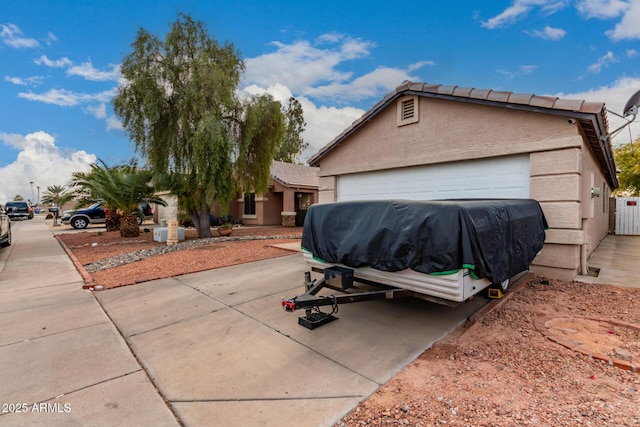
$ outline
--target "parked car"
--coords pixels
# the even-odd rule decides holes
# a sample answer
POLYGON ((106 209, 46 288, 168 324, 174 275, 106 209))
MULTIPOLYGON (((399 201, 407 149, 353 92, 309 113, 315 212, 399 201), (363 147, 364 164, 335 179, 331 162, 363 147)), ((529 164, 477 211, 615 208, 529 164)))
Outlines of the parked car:
POLYGON ((4 209, 0 207, 0 247, 6 247, 11 245, 11 221, 4 209))
POLYGON ((35 216, 32 208, 28 202, 24 201, 9 201, 5 203, 5 210, 10 219, 31 219, 35 216))
POLYGON ((83 229, 92 224, 104 224, 106 216, 105 210, 102 203, 95 203, 87 208, 76 210, 68 210, 64 211, 61 219, 61 223, 70 225, 76 229, 83 229))
MULTIPOLYGON (((67 224, 77 229, 84 229, 90 224, 104 224, 106 219, 106 213, 102 203, 96 203, 87 208, 78 210, 70 210, 64 211, 61 220, 63 224, 67 224)), ((135 213, 137 216, 138 224, 141 225, 144 220, 153 218, 153 212, 150 204, 143 202, 138 205, 138 209, 135 213)))
POLYGON ((141 225, 144 221, 149 219, 153 219, 153 211, 152 207, 149 203, 143 202, 138 204, 138 209, 139 207, 139 212, 137 212, 138 216, 138 224, 141 225))

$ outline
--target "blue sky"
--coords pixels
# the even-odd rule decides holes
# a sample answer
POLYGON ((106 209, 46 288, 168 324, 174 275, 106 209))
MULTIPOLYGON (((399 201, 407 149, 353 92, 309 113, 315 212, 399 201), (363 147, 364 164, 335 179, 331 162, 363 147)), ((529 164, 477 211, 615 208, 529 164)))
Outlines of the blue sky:
MULTIPOLYGON (((37 187, 66 183, 73 171, 84 170, 99 157, 111 165, 125 163, 134 156, 134 148, 112 111, 111 100, 122 81, 118 68, 141 26, 162 38, 180 11, 204 22, 210 34, 221 42, 233 42, 247 64, 240 90, 243 94, 267 91, 282 101, 292 94, 302 102, 307 126, 304 137, 310 144, 306 159, 404 80, 549 95, 607 103, 608 110, 620 113, 629 96, 640 89, 640 0, 569 0, 451 1, 445 0, 392 2, 384 1, 215 1, 49 1, 0 1, 0 204, 18 194, 37 201, 37 187)), ((615 138, 615 144, 630 142, 627 129, 615 138)), ((640 126, 637 122, 631 126, 633 140, 640 135, 640 126)), ((623 122, 610 114, 611 128, 623 122)))

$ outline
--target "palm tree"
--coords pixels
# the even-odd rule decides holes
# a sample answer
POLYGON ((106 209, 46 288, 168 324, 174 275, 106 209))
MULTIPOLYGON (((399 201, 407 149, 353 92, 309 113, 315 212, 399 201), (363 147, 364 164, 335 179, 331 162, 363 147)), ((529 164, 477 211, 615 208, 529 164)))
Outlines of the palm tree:
POLYGON ((65 186, 56 185, 52 185, 47 187, 46 192, 44 192, 42 197, 41 202, 45 204, 50 204, 55 206, 58 208, 58 212, 54 214, 54 225, 57 225, 57 217, 61 214, 60 210, 64 204, 74 199, 73 193, 67 191, 65 186))
POLYGON ((79 172, 72 174, 72 184, 76 189, 76 205, 80 206, 101 201, 107 211, 106 225, 109 232, 119 228, 122 237, 136 237, 140 234, 137 219, 140 213, 139 202, 156 203, 166 206, 166 201, 154 195, 154 190, 151 184, 153 176, 151 170, 138 168, 135 160, 127 165, 122 165, 111 167, 107 166, 104 161, 99 160, 100 164, 95 163, 91 165, 91 170, 85 173, 79 172))

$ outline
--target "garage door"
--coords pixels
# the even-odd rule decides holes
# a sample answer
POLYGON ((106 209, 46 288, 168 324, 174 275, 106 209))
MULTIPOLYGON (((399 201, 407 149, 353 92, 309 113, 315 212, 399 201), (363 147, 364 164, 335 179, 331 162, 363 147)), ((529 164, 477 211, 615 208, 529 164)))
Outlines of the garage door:
POLYGON ((378 171, 338 176, 337 201, 394 199, 425 200, 473 198, 529 198, 529 182, 530 178, 529 155, 525 155, 469 161, 378 171))

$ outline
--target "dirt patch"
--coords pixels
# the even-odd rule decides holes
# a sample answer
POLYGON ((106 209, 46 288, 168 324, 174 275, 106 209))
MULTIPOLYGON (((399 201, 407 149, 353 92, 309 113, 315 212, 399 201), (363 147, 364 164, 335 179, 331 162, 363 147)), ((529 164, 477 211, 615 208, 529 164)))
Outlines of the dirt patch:
MULTIPOLYGON (((255 261, 281 256, 290 255, 291 251, 274 247, 275 244, 298 242, 293 239, 269 239, 265 240, 214 243, 155 256, 139 261, 92 273, 94 284, 110 288, 134 284, 142 282, 255 261)), ((138 238, 121 238, 119 232, 84 232, 63 234, 57 235, 78 260, 83 265, 141 250, 167 245, 153 240, 153 233, 149 228, 150 232, 142 232, 138 238)), ((270 236, 301 236, 301 228, 267 227, 244 227, 233 230, 233 237, 270 236)), ((198 239, 195 229, 185 229, 185 241, 194 241, 198 239)), ((213 231, 214 238, 218 236, 217 232, 213 231)))
POLYGON ((607 322, 588 321, 588 316, 640 325, 640 290, 551 280, 548 285, 542 285, 540 278, 534 278, 496 307, 472 324, 455 332, 427 351, 341 421, 338 426, 515 426, 519 425, 572 426, 625 426, 640 425, 640 375, 570 349, 551 340, 533 326, 537 318, 553 319, 548 325, 558 334, 576 335, 574 339, 593 345, 593 351, 628 351, 633 359, 637 358, 638 334, 635 329, 613 325, 607 322))

